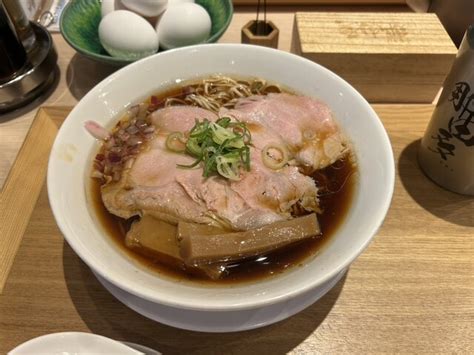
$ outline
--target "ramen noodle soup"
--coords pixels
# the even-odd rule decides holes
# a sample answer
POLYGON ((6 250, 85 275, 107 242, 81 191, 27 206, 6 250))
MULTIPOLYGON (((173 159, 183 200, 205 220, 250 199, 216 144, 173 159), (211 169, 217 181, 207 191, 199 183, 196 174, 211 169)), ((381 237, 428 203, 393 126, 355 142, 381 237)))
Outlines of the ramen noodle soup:
POLYGON ((92 121, 86 122, 85 128, 101 143, 93 161, 91 175, 91 198, 96 214, 109 235, 134 259, 158 272, 174 277, 223 284, 271 276, 298 265, 315 256, 342 222, 350 204, 357 180, 357 164, 350 142, 335 120, 328 106, 314 98, 294 93, 260 79, 243 80, 220 76, 182 84, 151 96, 143 102, 130 107, 110 131, 92 121))

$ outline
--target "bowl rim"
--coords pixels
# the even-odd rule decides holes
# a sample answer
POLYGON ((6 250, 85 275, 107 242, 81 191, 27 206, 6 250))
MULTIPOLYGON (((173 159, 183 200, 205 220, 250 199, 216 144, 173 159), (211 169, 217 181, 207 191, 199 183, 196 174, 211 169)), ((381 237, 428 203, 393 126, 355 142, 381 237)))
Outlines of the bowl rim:
MULTIPOLYGON (((139 60, 131 60, 123 59, 90 51, 79 46, 72 41, 67 32, 67 30, 64 30, 65 26, 64 22, 64 18, 67 13, 72 5, 73 1, 69 1, 65 6, 61 13, 59 20, 59 29, 62 36, 70 46, 74 48, 78 52, 84 55, 89 58, 105 63, 110 64, 124 66, 135 62, 139 60)), ((200 44, 211 44, 218 40, 228 28, 232 20, 234 11, 232 0, 225 0, 229 9, 229 15, 226 19, 223 26, 214 34, 200 44)), ((163 53, 170 50, 158 50, 154 55, 163 53)))
MULTIPOLYGON (((173 56, 182 52, 184 56, 195 50, 204 50, 218 46, 225 49, 237 51, 245 47, 251 47, 268 55, 278 55, 298 63, 306 63, 314 66, 316 70, 321 70, 332 79, 336 80, 354 95, 366 109, 376 127, 380 140, 384 142, 383 147, 386 157, 386 177, 384 181, 385 193, 378 209, 378 217, 367 230, 365 239, 344 258, 340 260, 337 267, 326 272, 319 279, 311 279, 306 283, 300 285, 294 290, 274 296, 255 300, 243 300, 230 304, 223 305, 214 303, 209 303, 171 300, 156 293, 144 293, 122 282, 119 277, 112 277, 102 267, 98 267, 95 262, 88 260, 74 240, 76 238, 69 238, 65 232, 67 219, 62 216, 62 212, 54 200, 53 191, 57 188, 52 184, 56 161, 52 158, 53 152, 57 150, 60 140, 56 138, 52 148, 48 166, 47 182, 48 194, 52 211, 58 225, 65 239, 78 256, 92 269, 109 282, 130 293, 147 300, 175 308, 211 311, 231 311, 247 309, 254 309, 285 301, 315 288, 332 278, 343 270, 348 268, 353 261, 367 248, 381 226, 389 209, 393 195, 395 180, 395 165, 392 146, 388 135, 380 119, 372 107, 359 92, 343 79, 328 69, 305 58, 286 52, 269 48, 245 44, 200 44, 196 45, 172 49, 161 54, 163 56, 173 56)), ((143 62, 152 60, 157 54, 135 62, 117 71, 99 83, 84 96, 71 112, 68 117, 81 108, 81 102, 87 101, 87 97, 92 97, 105 86, 136 66, 140 66, 143 62)), ((68 123, 67 117, 56 136, 61 137, 61 131, 67 129, 68 123)))

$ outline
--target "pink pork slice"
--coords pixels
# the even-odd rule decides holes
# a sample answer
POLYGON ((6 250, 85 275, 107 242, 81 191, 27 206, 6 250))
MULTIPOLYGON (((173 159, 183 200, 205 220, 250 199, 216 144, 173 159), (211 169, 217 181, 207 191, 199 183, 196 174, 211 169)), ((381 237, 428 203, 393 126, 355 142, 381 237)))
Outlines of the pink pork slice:
POLYGON ((235 109, 229 110, 224 108, 220 110, 219 116, 230 116, 248 124, 252 133, 253 140, 255 147, 261 150, 268 144, 283 144, 288 147, 292 156, 295 160, 297 165, 301 165, 311 172, 326 167, 341 158, 347 151, 347 144, 339 127, 332 115, 331 111, 327 105, 316 99, 309 97, 280 93, 263 96, 255 96, 241 99, 235 104, 235 109))
POLYGON ((172 131, 188 131, 194 126, 195 120, 206 118, 212 121, 218 119, 214 113, 198 108, 185 106, 164 108, 153 113, 152 121, 157 128, 158 133, 147 149, 139 154, 130 168, 124 171, 120 180, 116 183, 111 183, 102 187, 102 198, 107 209, 112 213, 123 218, 147 214, 174 224, 183 221, 203 224, 224 226, 234 230, 246 230, 258 228, 267 224, 291 218, 291 208, 297 204, 309 211, 317 210, 317 189, 312 179, 298 172, 297 167, 287 167, 276 171, 269 169, 262 164, 260 151, 253 148, 251 154, 252 159, 251 172, 244 172, 240 181, 234 182, 215 176, 206 179, 202 177, 202 169, 181 169, 175 164, 190 164, 194 159, 186 155, 170 152, 165 146, 166 137, 172 131))

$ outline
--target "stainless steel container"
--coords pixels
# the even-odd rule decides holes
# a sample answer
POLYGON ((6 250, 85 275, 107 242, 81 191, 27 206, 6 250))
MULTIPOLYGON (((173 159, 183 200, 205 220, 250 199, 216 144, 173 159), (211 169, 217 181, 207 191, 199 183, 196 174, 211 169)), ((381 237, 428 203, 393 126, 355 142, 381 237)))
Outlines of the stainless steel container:
POLYGON ((54 82, 56 71, 57 54, 54 48, 53 41, 48 31, 42 26, 27 20, 18 0, 0 0, 0 114, 13 110, 33 100, 45 91, 54 82))
POLYGON ((27 56, 23 46, 15 30, 14 24, 10 19, 2 1, 0 0, 0 84, 7 82, 13 78, 24 68, 27 63, 27 56))
POLYGON ((23 8, 18 0, 1 0, 5 9, 8 13, 15 27, 16 32, 24 47, 28 53, 34 46, 35 42, 35 33, 23 9, 23 8))
POLYGON ((447 189, 461 194, 474 195, 474 26, 470 26, 463 39, 454 64, 444 83, 442 93, 421 143, 418 156, 420 165, 427 176, 440 185, 447 189))

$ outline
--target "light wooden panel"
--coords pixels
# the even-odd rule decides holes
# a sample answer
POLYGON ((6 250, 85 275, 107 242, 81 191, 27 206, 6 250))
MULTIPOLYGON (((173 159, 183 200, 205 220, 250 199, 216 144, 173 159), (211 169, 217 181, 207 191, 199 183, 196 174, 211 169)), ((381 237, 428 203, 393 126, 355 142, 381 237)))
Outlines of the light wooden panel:
POLYGON ((370 102, 432 102, 450 69, 455 57, 457 50, 435 14, 393 13, 346 13, 324 12, 300 12, 296 13, 292 48, 295 52, 324 66, 335 72, 351 83, 370 102))
POLYGON ((49 153, 58 128, 44 110, 40 110, 29 132, 0 194, 0 295, 2 291, 31 214, 34 208, 45 178, 49 153))

